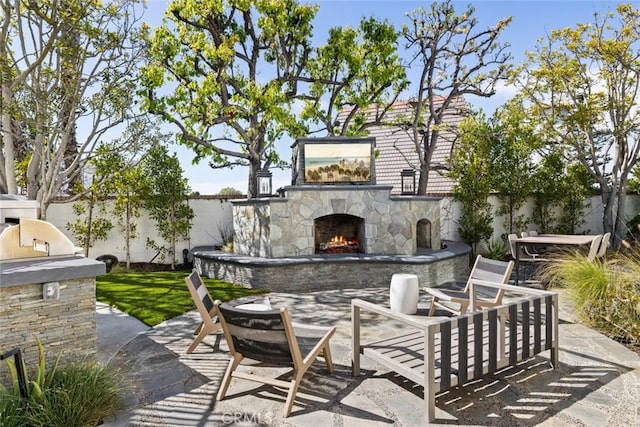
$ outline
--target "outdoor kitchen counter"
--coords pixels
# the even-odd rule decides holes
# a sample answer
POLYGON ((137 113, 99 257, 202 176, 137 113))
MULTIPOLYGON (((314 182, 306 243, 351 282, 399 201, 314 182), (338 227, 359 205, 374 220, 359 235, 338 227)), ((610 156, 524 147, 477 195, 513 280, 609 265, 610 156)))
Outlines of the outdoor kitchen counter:
POLYGON ((34 258, 26 258, 13 260, 9 260, 0 262, 0 287, 4 287, 17 286, 27 284, 61 281, 78 278, 99 276, 106 273, 106 267, 105 263, 81 256, 75 255, 71 256, 50 257, 34 258))
MULTIPOLYGON (((38 342, 46 349, 47 365, 52 364, 59 355, 61 365, 87 360, 94 360, 97 356, 96 297, 95 276, 106 273, 106 267, 104 263, 77 255, 54 256, 23 258, 0 261, 0 338, 3 351, 19 349, 27 366, 35 366, 39 363, 38 342)), ((0 380, 7 380, 7 370, 0 370, 0 380)))

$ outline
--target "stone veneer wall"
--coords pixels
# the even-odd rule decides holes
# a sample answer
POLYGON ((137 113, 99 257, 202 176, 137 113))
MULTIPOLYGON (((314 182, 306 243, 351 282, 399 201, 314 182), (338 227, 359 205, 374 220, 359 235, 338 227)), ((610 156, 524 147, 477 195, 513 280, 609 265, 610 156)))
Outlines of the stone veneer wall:
POLYGON ((432 230, 431 247, 440 248, 440 198, 419 196, 390 196, 392 186, 358 185, 345 186, 293 186, 285 188, 286 198, 269 198, 233 201, 234 250, 236 254, 270 258, 311 255, 315 253, 314 228, 314 219, 330 214, 348 214, 363 218, 365 223, 365 241, 360 243, 366 254, 411 255, 417 252, 417 223, 421 220, 428 220, 432 230))
MULTIPOLYGON (((61 364, 79 361, 84 359, 95 360, 97 348, 95 277, 59 281, 61 297, 57 300, 42 300, 42 283, 28 284, 4 287, 0 287, 0 352, 5 352, 17 347, 21 349, 27 365, 31 369, 38 365, 37 338, 43 343, 49 367, 59 353, 61 364)), ((6 379, 6 370, 0 366, 0 378, 6 379)))

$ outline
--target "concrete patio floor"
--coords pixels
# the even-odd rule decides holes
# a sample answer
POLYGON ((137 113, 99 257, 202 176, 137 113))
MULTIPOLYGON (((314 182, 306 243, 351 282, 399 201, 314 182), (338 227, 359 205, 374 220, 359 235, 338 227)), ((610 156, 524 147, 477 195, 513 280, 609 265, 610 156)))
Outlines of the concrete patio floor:
MULTIPOLYGON (((106 426, 209 426, 232 425, 261 426, 420 426, 426 424, 422 416, 423 404, 421 387, 364 358, 360 377, 352 378, 350 363, 350 299, 360 298, 386 305, 388 301, 388 288, 335 290, 301 294, 269 294, 272 305, 288 305, 295 320, 338 327, 331 344, 336 373, 329 375, 321 361, 310 369, 299 392, 290 418, 282 418, 282 409, 286 394, 268 385, 233 379, 227 399, 216 403, 215 396, 229 358, 226 342, 221 335, 211 335, 190 355, 185 353, 199 322, 198 314, 194 311, 170 320, 150 329, 104 306, 98 309, 99 358, 121 369, 128 379, 127 410, 115 419, 107 421, 106 426)), ((438 396, 435 425, 556 426, 640 426, 640 356, 622 345, 576 322, 566 295, 560 294, 560 366, 555 371, 549 367, 547 352, 519 365, 460 388, 455 388, 438 396)), ((266 376, 286 376, 287 369, 261 368, 266 376)), ((392 333, 393 324, 381 323, 375 329, 375 334, 392 333)), ((429 303, 427 297, 422 296, 418 313, 425 313, 429 303)))

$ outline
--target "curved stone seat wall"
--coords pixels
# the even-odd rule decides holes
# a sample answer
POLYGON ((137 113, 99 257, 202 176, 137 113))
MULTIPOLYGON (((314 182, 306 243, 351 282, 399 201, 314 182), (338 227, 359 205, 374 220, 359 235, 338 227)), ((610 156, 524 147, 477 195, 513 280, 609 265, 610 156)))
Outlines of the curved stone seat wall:
POLYGON ((253 288, 263 289, 272 292, 301 292, 348 288, 389 287, 393 273, 408 273, 418 275, 420 286, 436 286, 468 275, 470 246, 459 244, 449 244, 446 249, 429 251, 414 256, 393 256, 360 254, 340 255, 320 255, 274 259, 253 257, 231 254, 215 251, 194 251, 194 265, 201 275, 253 288))

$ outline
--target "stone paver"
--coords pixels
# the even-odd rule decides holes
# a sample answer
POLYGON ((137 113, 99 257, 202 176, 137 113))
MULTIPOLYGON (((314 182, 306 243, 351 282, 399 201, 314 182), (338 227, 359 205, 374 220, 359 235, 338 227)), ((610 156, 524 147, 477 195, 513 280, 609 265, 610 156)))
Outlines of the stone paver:
MULTIPOLYGON (((215 395, 228 361, 226 341, 218 335, 210 335, 190 356, 185 353, 198 323, 197 312, 192 312, 166 322, 136 336, 113 357, 112 364, 131 374, 135 387, 129 393, 129 409, 115 420, 107 421, 106 426, 216 426, 220 425, 329 426, 424 426, 422 388, 363 357, 362 376, 352 377, 350 367, 350 300, 357 297, 388 304, 388 290, 378 288, 319 292, 303 294, 270 294, 272 305, 288 305, 295 320, 323 324, 335 324, 339 328, 331 343, 336 371, 333 375, 327 375, 322 362, 312 367, 299 392, 291 416, 285 419, 281 415, 285 393, 270 386, 234 379, 227 398, 215 403, 215 395)), ((436 424, 514 426, 518 425, 569 426, 640 426, 640 356, 625 347, 590 329, 576 323, 565 296, 561 293, 560 365, 555 371, 549 367, 548 352, 480 381, 441 394, 437 399, 436 424)), ((261 368, 266 376, 286 375, 287 369, 261 368)), ((381 323, 375 334, 392 334, 393 324, 381 323)), ((425 312, 428 304, 420 303, 420 313, 425 312)))

